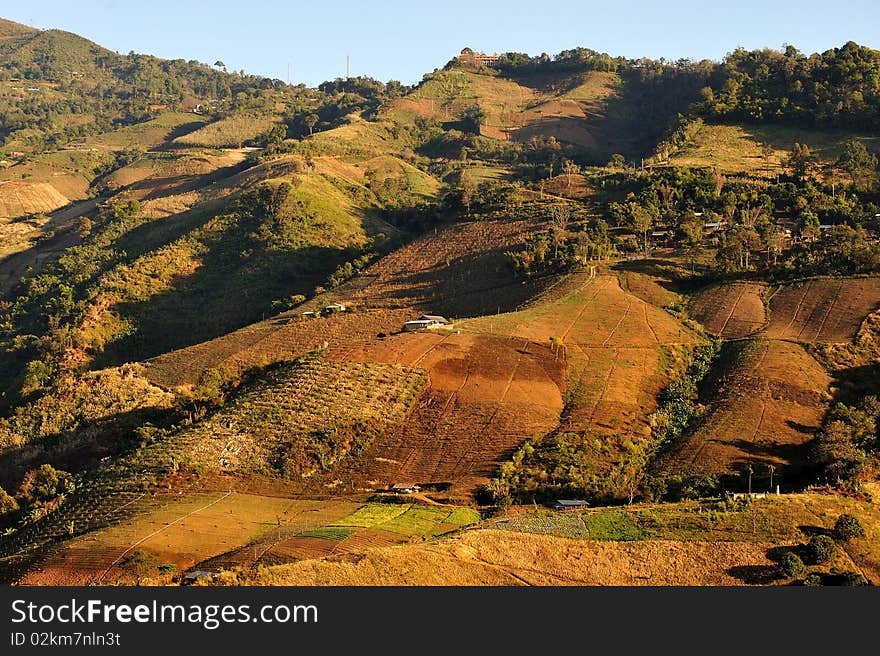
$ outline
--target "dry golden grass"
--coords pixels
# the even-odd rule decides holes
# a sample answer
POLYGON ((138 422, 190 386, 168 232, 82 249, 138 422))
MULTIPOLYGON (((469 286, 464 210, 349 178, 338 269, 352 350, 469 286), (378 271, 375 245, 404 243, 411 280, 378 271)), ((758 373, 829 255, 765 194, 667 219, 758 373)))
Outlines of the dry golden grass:
POLYGON ((850 132, 810 130, 776 125, 749 126, 729 124, 713 125, 706 124, 700 129, 691 143, 669 158, 668 163, 676 166, 715 167, 723 174, 742 173, 772 178, 783 171, 783 161, 788 155, 795 142, 807 144, 820 160, 826 163, 832 162, 839 156, 844 142, 855 136, 861 138, 869 148, 877 146, 878 138, 854 134, 850 132), (766 143, 771 150, 765 155, 763 149, 766 143))
POLYGON ((259 569, 255 573, 226 574, 221 582, 232 584, 265 585, 468 585, 739 585, 743 582, 726 571, 741 564, 770 566, 765 554, 771 543, 733 543, 654 541, 621 543, 574 540, 552 536, 488 530, 466 532, 433 545, 413 545, 378 549, 370 552, 358 563, 309 560, 293 564, 259 569))
POLYGON ((49 183, 35 183, 13 182, 0 183, 0 218, 13 218, 41 212, 45 213, 53 211, 68 204, 70 200, 49 183))
POLYGON ((766 285, 759 283, 729 283, 716 285, 700 291, 691 298, 688 305, 688 313, 710 332, 726 339, 742 338, 754 333, 764 326, 767 319, 767 313, 762 296, 766 291, 766 285))

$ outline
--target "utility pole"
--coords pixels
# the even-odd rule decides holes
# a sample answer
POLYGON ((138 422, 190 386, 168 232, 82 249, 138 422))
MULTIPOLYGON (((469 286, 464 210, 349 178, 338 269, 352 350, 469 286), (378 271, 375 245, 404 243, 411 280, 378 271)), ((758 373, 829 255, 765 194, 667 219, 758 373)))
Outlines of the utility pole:
POLYGON ((291 66, 290 62, 288 62, 287 71, 287 82, 288 86, 290 86, 291 80, 291 66))
POLYGON ((346 56, 346 80, 350 80, 350 56, 348 53, 346 56))

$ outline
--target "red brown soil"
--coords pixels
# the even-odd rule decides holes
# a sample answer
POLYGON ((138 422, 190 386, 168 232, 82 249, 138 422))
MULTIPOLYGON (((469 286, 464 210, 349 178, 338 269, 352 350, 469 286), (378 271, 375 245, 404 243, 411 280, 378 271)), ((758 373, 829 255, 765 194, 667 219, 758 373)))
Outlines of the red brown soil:
POLYGON ((711 333, 726 339, 742 338, 755 333, 765 325, 767 318, 762 293, 765 289, 764 285, 751 283, 734 283, 716 285, 695 294, 688 305, 688 313, 711 333))
POLYGON ((552 280, 547 278, 523 282, 515 279, 503 252, 524 241, 535 225, 528 221, 486 221, 454 224, 427 234, 369 267, 361 278, 322 297, 351 304, 357 311, 324 318, 302 319, 301 311, 315 309, 316 303, 310 302, 296 309, 212 340, 160 356, 146 363, 149 380, 167 387, 193 384, 206 368, 223 366, 237 371, 295 357, 327 343, 331 348, 348 348, 375 342, 378 333, 390 334, 401 329, 403 323, 424 313, 440 314, 450 318, 465 317, 512 310, 536 294, 552 280))
POLYGON ((805 454, 804 445, 811 440, 821 424, 830 399, 828 392, 831 380, 827 373, 800 345, 776 340, 756 340, 727 345, 728 372, 713 383, 717 388, 717 395, 703 423, 695 433, 677 444, 662 460, 660 468, 669 473, 688 475, 740 473, 750 465, 763 477, 767 466, 773 465, 782 484, 786 473, 796 474, 803 468, 805 454))
POLYGON ((356 460, 333 472, 332 477, 353 488, 371 489, 399 482, 434 483, 446 482, 454 484, 447 494, 467 496, 494 475, 498 467, 525 439, 545 434, 556 426, 562 407, 563 365, 548 347, 520 340, 474 335, 401 334, 390 337, 375 345, 331 351, 331 357, 348 360, 379 362, 422 367, 429 371, 429 387, 419 400, 416 409, 402 426, 381 436, 356 460))
POLYGON ((811 280, 782 287, 770 299, 770 322, 763 334, 768 338, 789 340, 808 343, 847 342, 852 340, 867 315, 880 308, 880 278, 876 277, 861 278, 825 279, 811 280))

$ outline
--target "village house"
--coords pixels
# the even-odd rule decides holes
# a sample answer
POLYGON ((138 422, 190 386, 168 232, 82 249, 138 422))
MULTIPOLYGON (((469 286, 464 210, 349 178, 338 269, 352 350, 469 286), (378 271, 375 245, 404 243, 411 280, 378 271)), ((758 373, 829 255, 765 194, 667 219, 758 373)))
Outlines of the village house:
POLYGON ((501 57, 496 53, 490 55, 483 53, 479 53, 475 52, 469 48, 464 48, 460 54, 459 59, 463 64, 480 65, 491 67, 495 66, 501 57))
POLYGON ((554 504, 554 510, 574 510, 590 506, 588 502, 584 500, 574 499, 575 500, 561 499, 554 504))
POLYGON ((437 315, 422 315, 419 319, 410 321, 404 323, 403 328, 404 331, 412 331, 428 329, 434 329, 449 325, 450 322, 444 317, 437 315))

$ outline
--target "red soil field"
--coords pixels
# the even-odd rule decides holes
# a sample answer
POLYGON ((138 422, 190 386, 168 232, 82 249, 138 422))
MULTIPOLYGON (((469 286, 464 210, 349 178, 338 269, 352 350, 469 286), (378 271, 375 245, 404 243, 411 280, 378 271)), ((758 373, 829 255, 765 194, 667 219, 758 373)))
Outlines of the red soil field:
POLYGON ((695 294, 688 303, 688 313, 711 333, 726 339, 742 338, 755 333, 766 324, 767 315, 762 297, 765 286, 761 284, 749 283, 731 283, 712 286, 695 294))
POLYGON ((352 349, 331 351, 330 357, 423 367, 429 371, 429 388, 422 396, 409 419, 399 428, 382 435, 356 460, 333 472, 332 476, 347 485, 369 489, 400 482, 431 483, 453 483, 450 495, 468 494, 494 474, 498 467, 524 439, 545 434, 557 425, 562 406, 563 364, 547 347, 524 340, 453 334, 403 334, 390 337, 376 344, 352 349))
POLYGON ((769 338, 789 340, 810 343, 846 342, 852 341, 867 315, 880 308, 880 278, 876 277, 828 279, 810 280, 781 287, 769 300, 770 321, 763 335, 769 338))
POLYGON ((795 474, 803 467, 805 454, 804 445, 811 440, 821 424, 830 399, 828 391, 832 380, 822 367, 800 345, 776 340, 755 340, 729 344, 722 356, 727 362, 727 372, 716 381, 717 395, 703 423, 695 433, 677 444, 661 460, 661 469, 667 473, 687 475, 740 473, 750 464, 760 476, 767 476, 767 465, 776 466, 777 480, 784 485, 786 474, 795 474))

